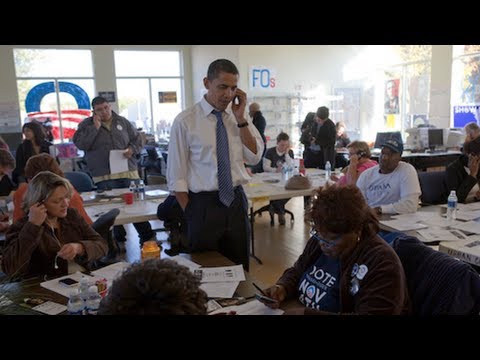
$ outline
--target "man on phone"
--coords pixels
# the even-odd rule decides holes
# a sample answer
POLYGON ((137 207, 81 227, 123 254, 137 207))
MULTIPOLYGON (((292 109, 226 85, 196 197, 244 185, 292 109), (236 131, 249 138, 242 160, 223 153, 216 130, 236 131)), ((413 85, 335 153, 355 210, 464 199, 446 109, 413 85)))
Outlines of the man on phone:
MULTIPOLYGON (((93 115, 81 121, 73 137, 73 141, 78 148, 84 151, 88 169, 92 174, 94 182, 99 190, 106 190, 118 188, 128 188, 131 181, 138 182, 139 178, 136 155, 141 153, 143 145, 141 136, 128 120, 112 111, 111 106, 105 98, 98 96, 92 100, 93 115), (111 150, 125 150, 123 155, 128 161, 128 171, 111 174, 109 157, 111 150)), ((155 240, 156 236, 149 222, 133 223, 139 234, 140 243, 150 240, 155 240)), ((126 232, 123 226, 114 226, 114 232, 115 238, 119 244, 122 251, 126 240, 126 232)))
POLYGON ((171 128, 167 169, 168 186, 170 191, 174 191, 177 199, 185 214, 188 226, 188 237, 192 251, 216 250, 237 264, 242 264, 247 272, 249 268, 249 227, 247 199, 242 187, 250 178, 244 165, 255 165, 261 160, 264 144, 259 132, 246 118, 245 110, 247 102, 247 94, 237 87, 239 75, 238 69, 230 60, 219 59, 212 62, 203 81, 207 92, 200 102, 180 113, 175 119, 171 128))

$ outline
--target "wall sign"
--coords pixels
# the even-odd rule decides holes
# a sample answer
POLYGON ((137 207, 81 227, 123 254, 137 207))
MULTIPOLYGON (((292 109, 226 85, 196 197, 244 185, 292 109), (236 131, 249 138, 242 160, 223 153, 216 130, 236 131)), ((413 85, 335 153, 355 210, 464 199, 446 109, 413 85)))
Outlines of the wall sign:
POLYGON ((166 91, 164 92, 158 92, 159 99, 159 103, 177 103, 177 95, 176 91, 166 91))
POLYGON ((100 91, 98 92, 99 96, 103 97, 108 101, 106 102, 112 103, 116 102, 116 95, 114 91, 104 91, 102 92, 100 91))
POLYGON ((271 68, 263 66, 250 66, 249 77, 249 82, 250 90, 271 90, 275 88, 277 79, 276 78, 276 71, 271 68))

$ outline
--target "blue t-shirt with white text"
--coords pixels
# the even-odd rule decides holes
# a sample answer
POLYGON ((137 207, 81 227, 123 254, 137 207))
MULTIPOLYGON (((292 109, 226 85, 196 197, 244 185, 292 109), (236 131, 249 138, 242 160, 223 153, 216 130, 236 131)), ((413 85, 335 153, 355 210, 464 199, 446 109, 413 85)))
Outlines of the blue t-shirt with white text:
POLYGON ((319 258, 303 275, 300 279, 298 288, 299 292, 299 299, 306 307, 335 313, 339 312, 340 307, 339 300, 339 288, 340 262, 338 258, 332 258, 322 254, 319 258))

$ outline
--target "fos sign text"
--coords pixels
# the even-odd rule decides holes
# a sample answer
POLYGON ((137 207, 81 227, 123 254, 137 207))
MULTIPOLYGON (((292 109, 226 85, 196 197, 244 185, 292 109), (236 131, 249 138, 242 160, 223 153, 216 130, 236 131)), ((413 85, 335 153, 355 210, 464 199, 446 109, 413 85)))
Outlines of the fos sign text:
POLYGON ((276 71, 270 68, 262 66, 251 66, 249 73, 249 84, 251 90, 261 90, 274 89, 276 85, 276 71))

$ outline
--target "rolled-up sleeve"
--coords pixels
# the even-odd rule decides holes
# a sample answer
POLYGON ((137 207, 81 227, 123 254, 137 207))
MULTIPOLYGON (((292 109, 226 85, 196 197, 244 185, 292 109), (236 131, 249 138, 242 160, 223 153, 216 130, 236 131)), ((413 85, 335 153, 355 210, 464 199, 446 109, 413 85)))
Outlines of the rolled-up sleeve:
POLYGON ((187 133, 185 125, 180 119, 175 119, 170 130, 170 140, 168 150, 167 175, 168 183, 168 188, 170 191, 183 192, 188 192, 188 186, 187 171, 189 152, 187 140, 187 133))

